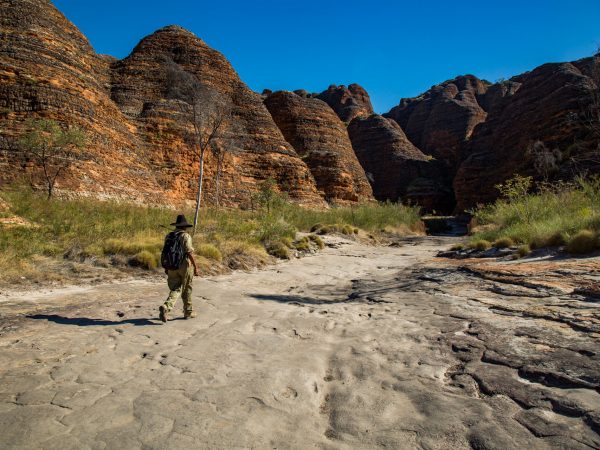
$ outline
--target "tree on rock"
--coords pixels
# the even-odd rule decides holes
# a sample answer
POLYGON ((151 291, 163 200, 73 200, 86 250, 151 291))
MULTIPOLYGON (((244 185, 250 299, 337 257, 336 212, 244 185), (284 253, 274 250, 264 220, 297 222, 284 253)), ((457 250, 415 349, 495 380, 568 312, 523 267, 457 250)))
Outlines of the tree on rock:
POLYGON ((225 129, 231 118, 231 109, 226 97, 208 85, 201 82, 196 75, 186 71, 181 66, 170 59, 165 59, 168 90, 167 94, 169 98, 183 102, 183 111, 189 114, 193 130, 191 148, 199 163, 198 185, 194 221, 194 234, 197 228, 198 214, 201 203, 205 159, 207 151, 216 146, 217 141, 223 138, 225 129))
POLYGON ((32 159, 47 189, 48 199, 52 198, 56 183, 60 176, 65 173, 76 160, 85 143, 86 137, 84 132, 77 128, 62 129, 56 121, 48 119, 38 119, 27 122, 29 130, 18 142, 26 157, 32 159))

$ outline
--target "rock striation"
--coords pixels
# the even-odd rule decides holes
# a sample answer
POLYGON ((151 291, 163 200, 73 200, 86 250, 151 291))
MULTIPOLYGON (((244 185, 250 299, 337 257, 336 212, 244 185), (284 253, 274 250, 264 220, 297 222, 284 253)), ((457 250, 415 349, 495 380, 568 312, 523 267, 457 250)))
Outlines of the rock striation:
POLYGON ((445 212, 453 203, 451 190, 447 187, 448 181, 444 179, 444 171, 440 164, 422 152, 410 142, 399 125, 394 121, 379 115, 374 114, 368 117, 358 117, 351 121, 348 127, 348 131, 354 150, 372 185, 375 198, 384 201, 402 201, 420 205, 425 212, 445 212))
MULTIPOLYGON (((274 179, 280 188, 288 193, 292 199, 308 205, 322 205, 322 199, 318 196, 314 180, 308 168, 278 129, 262 102, 261 96, 253 92, 245 85, 223 55, 209 47, 192 33, 178 26, 168 26, 143 39, 128 57, 113 64, 111 96, 131 120, 160 137, 150 148, 154 164, 166 164, 168 169, 163 179, 168 179, 174 161, 179 170, 175 177, 171 177, 167 189, 184 190, 188 179, 186 167, 194 162, 181 156, 185 154, 185 129, 190 127, 190 121, 181 120, 181 106, 178 100, 169 99, 169 70, 176 69, 194 76, 203 92, 203 109, 217 102, 232 115, 220 144, 225 147, 226 157, 220 182, 223 202, 227 204, 243 204, 254 190, 257 183, 268 178, 274 179), (165 153, 164 148, 174 149, 165 153)), ((206 168, 208 199, 216 191, 215 180, 216 164, 210 159, 206 168)), ((190 197, 193 193, 187 189, 186 196, 190 197)))
POLYGON ((356 117, 363 116, 368 116, 374 112, 369 96, 366 90, 357 84, 350 84, 349 86, 339 85, 340 86, 332 85, 326 90, 315 96, 325 102, 331 107, 342 121, 348 123, 356 117))
POLYGON ((574 175, 584 172, 599 173, 597 137, 585 124, 583 118, 592 101, 600 79, 594 75, 600 72, 600 59, 596 57, 569 63, 557 63, 545 64, 531 71, 490 87, 484 98, 489 111, 486 121, 478 126, 466 147, 466 158, 461 164, 454 180, 454 188, 457 200, 457 210, 465 210, 478 204, 493 201, 499 196, 496 186, 515 174, 530 175, 539 180, 548 179, 572 179, 574 175), (537 156, 529 150, 535 142, 556 158, 556 169, 548 173, 541 173, 536 162, 537 156))
POLYGON ((119 109, 110 99, 110 59, 96 55, 86 39, 66 18, 46 0, 11 0, 0 3, 0 104, 2 127, 0 143, 0 182, 13 181, 21 172, 21 166, 28 167, 29 161, 22 159, 17 151, 18 136, 23 132, 26 119, 40 117, 56 119, 66 126, 82 127, 88 135, 87 149, 74 169, 67 174, 61 186, 76 190, 83 194, 93 194, 102 197, 116 195, 137 200, 157 200, 151 193, 157 189, 153 174, 149 172, 143 157, 135 150, 143 145, 119 109))
POLYGON ((173 95, 172 70, 192 78, 204 94, 203 110, 222 107, 229 117, 213 149, 225 152, 221 172, 212 154, 206 159, 204 201, 239 207, 248 204, 262 181, 270 178, 296 202, 309 206, 326 206, 326 201, 353 202, 374 198, 418 202, 426 211, 463 211, 498 197, 496 186, 517 173, 534 176, 538 180, 568 180, 581 173, 600 173, 597 116, 600 106, 600 56, 567 63, 551 63, 494 85, 469 74, 436 85, 418 97, 403 100, 383 117, 374 114, 368 93, 357 84, 330 87, 319 94, 300 90, 293 93, 252 92, 241 80, 227 59, 192 33, 176 26, 165 27, 143 39, 124 60, 96 54, 84 36, 47 0, 1 0, 0 5, 0 181, 3 185, 24 176, 26 181, 35 168, 20 149, 19 138, 26 130, 28 118, 52 118, 65 127, 81 127, 87 135, 87 146, 74 166, 58 181, 58 191, 107 198, 122 198, 146 203, 179 204, 194 200, 198 161, 190 150, 191 108, 173 95), (550 156, 552 168, 539 164, 546 151, 550 156))
POLYGON ((293 92, 279 91, 268 96, 264 101, 275 122, 287 140, 309 167, 316 181, 318 188, 328 201, 336 203, 365 201, 373 199, 372 190, 364 171, 354 152, 345 126, 330 107, 321 100, 293 92))
POLYGON ((486 119, 487 113, 478 101, 487 91, 489 83, 481 80, 472 75, 464 75, 435 86, 417 98, 405 98, 385 116, 393 119, 400 124, 410 140, 425 153, 434 157, 446 166, 452 177, 461 161, 465 142, 469 139, 475 127, 486 119))
MULTIPOLYGON (((47 0, 14 0, 1 2, 0 18, 3 32, 0 38, 0 103, 3 131, 0 143, 0 182, 10 182, 21 165, 28 166, 28 161, 21 161, 17 137, 23 133, 25 119, 39 117, 54 118, 64 125, 81 127, 89 137, 85 154, 66 178, 60 180, 59 189, 87 195, 123 198, 152 203, 181 202, 194 197, 198 163, 189 150, 188 136, 191 125, 189 114, 179 101, 168 99, 167 68, 174 65, 195 77, 202 87, 214 93, 231 113, 231 122, 221 143, 227 150, 221 181, 222 203, 240 206, 247 202, 262 180, 271 178, 298 203, 314 206, 324 205, 309 169, 282 135, 263 104, 260 96, 247 88, 225 58, 188 31, 176 26, 166 27, 142 40, 129 56, 121 61, 95 54, 85 37, 47 0)), ((214 201, 216 163, 209 157, 206 167, 205 201, 214 201)))

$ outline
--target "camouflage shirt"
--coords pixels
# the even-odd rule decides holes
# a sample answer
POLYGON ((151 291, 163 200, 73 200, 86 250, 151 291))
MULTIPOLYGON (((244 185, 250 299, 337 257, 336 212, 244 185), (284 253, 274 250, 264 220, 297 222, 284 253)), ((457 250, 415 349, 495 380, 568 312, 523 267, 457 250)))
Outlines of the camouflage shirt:
POLYGON ((192 236, 186 232, 181 232, 180 235, 181 243, 183 250, 186 255, 189 253, 193 253, 194 252, 192 236))

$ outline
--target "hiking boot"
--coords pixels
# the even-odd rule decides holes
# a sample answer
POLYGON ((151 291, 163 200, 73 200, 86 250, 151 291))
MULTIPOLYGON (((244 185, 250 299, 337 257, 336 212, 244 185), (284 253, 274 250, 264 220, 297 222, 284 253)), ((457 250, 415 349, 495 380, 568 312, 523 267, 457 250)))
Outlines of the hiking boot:
POLYGON ((164 305, 161 305, 159 308, 159 318, 162 322, 166 323, 168 320, 168 314, 164 305))
POLYGON ((184 318, 187 319, 191 319, 196 317, 197 313, 193 311, 188 313, 189 312, 184 313, 184 318))

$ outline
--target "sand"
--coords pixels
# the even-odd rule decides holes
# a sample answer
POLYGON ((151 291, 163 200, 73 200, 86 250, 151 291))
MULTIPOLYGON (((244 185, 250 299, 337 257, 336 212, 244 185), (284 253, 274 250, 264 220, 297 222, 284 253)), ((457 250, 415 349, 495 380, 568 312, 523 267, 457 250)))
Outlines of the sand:
MULTIPOLYGON (((278 264, 262 270, 194 280, 195 320, 182 320, 181 302, 172 313, 173 320, 163 325, 157 320, 157 309, 167 294, 166 283, 144 280, 5 297, 0 304, 0 448, 89 449, 295 448, 345 449, 354 448, 434 449, 600 448, 598 429, 600 395, 594 384, 600 345, 593 329, 576 329, 567 322, 528 316, 521 311, 536 309, 541 299, 521 290, 514 295, 489 291, 495 284, 473 278, 434 258, 437 252, 455 242, 452 238, 413 238, 399 246, 375 247, 329 236, 327 249, 316 255, 278 264), (572 378, 574 385, 562 386, 548 376, 537 380, 525 367, 552 367, 553 373, 572 378)), ((597 305, 549 292, 542 303, 561 309, 567 320, 570 312, 597 319, 597 305)))

